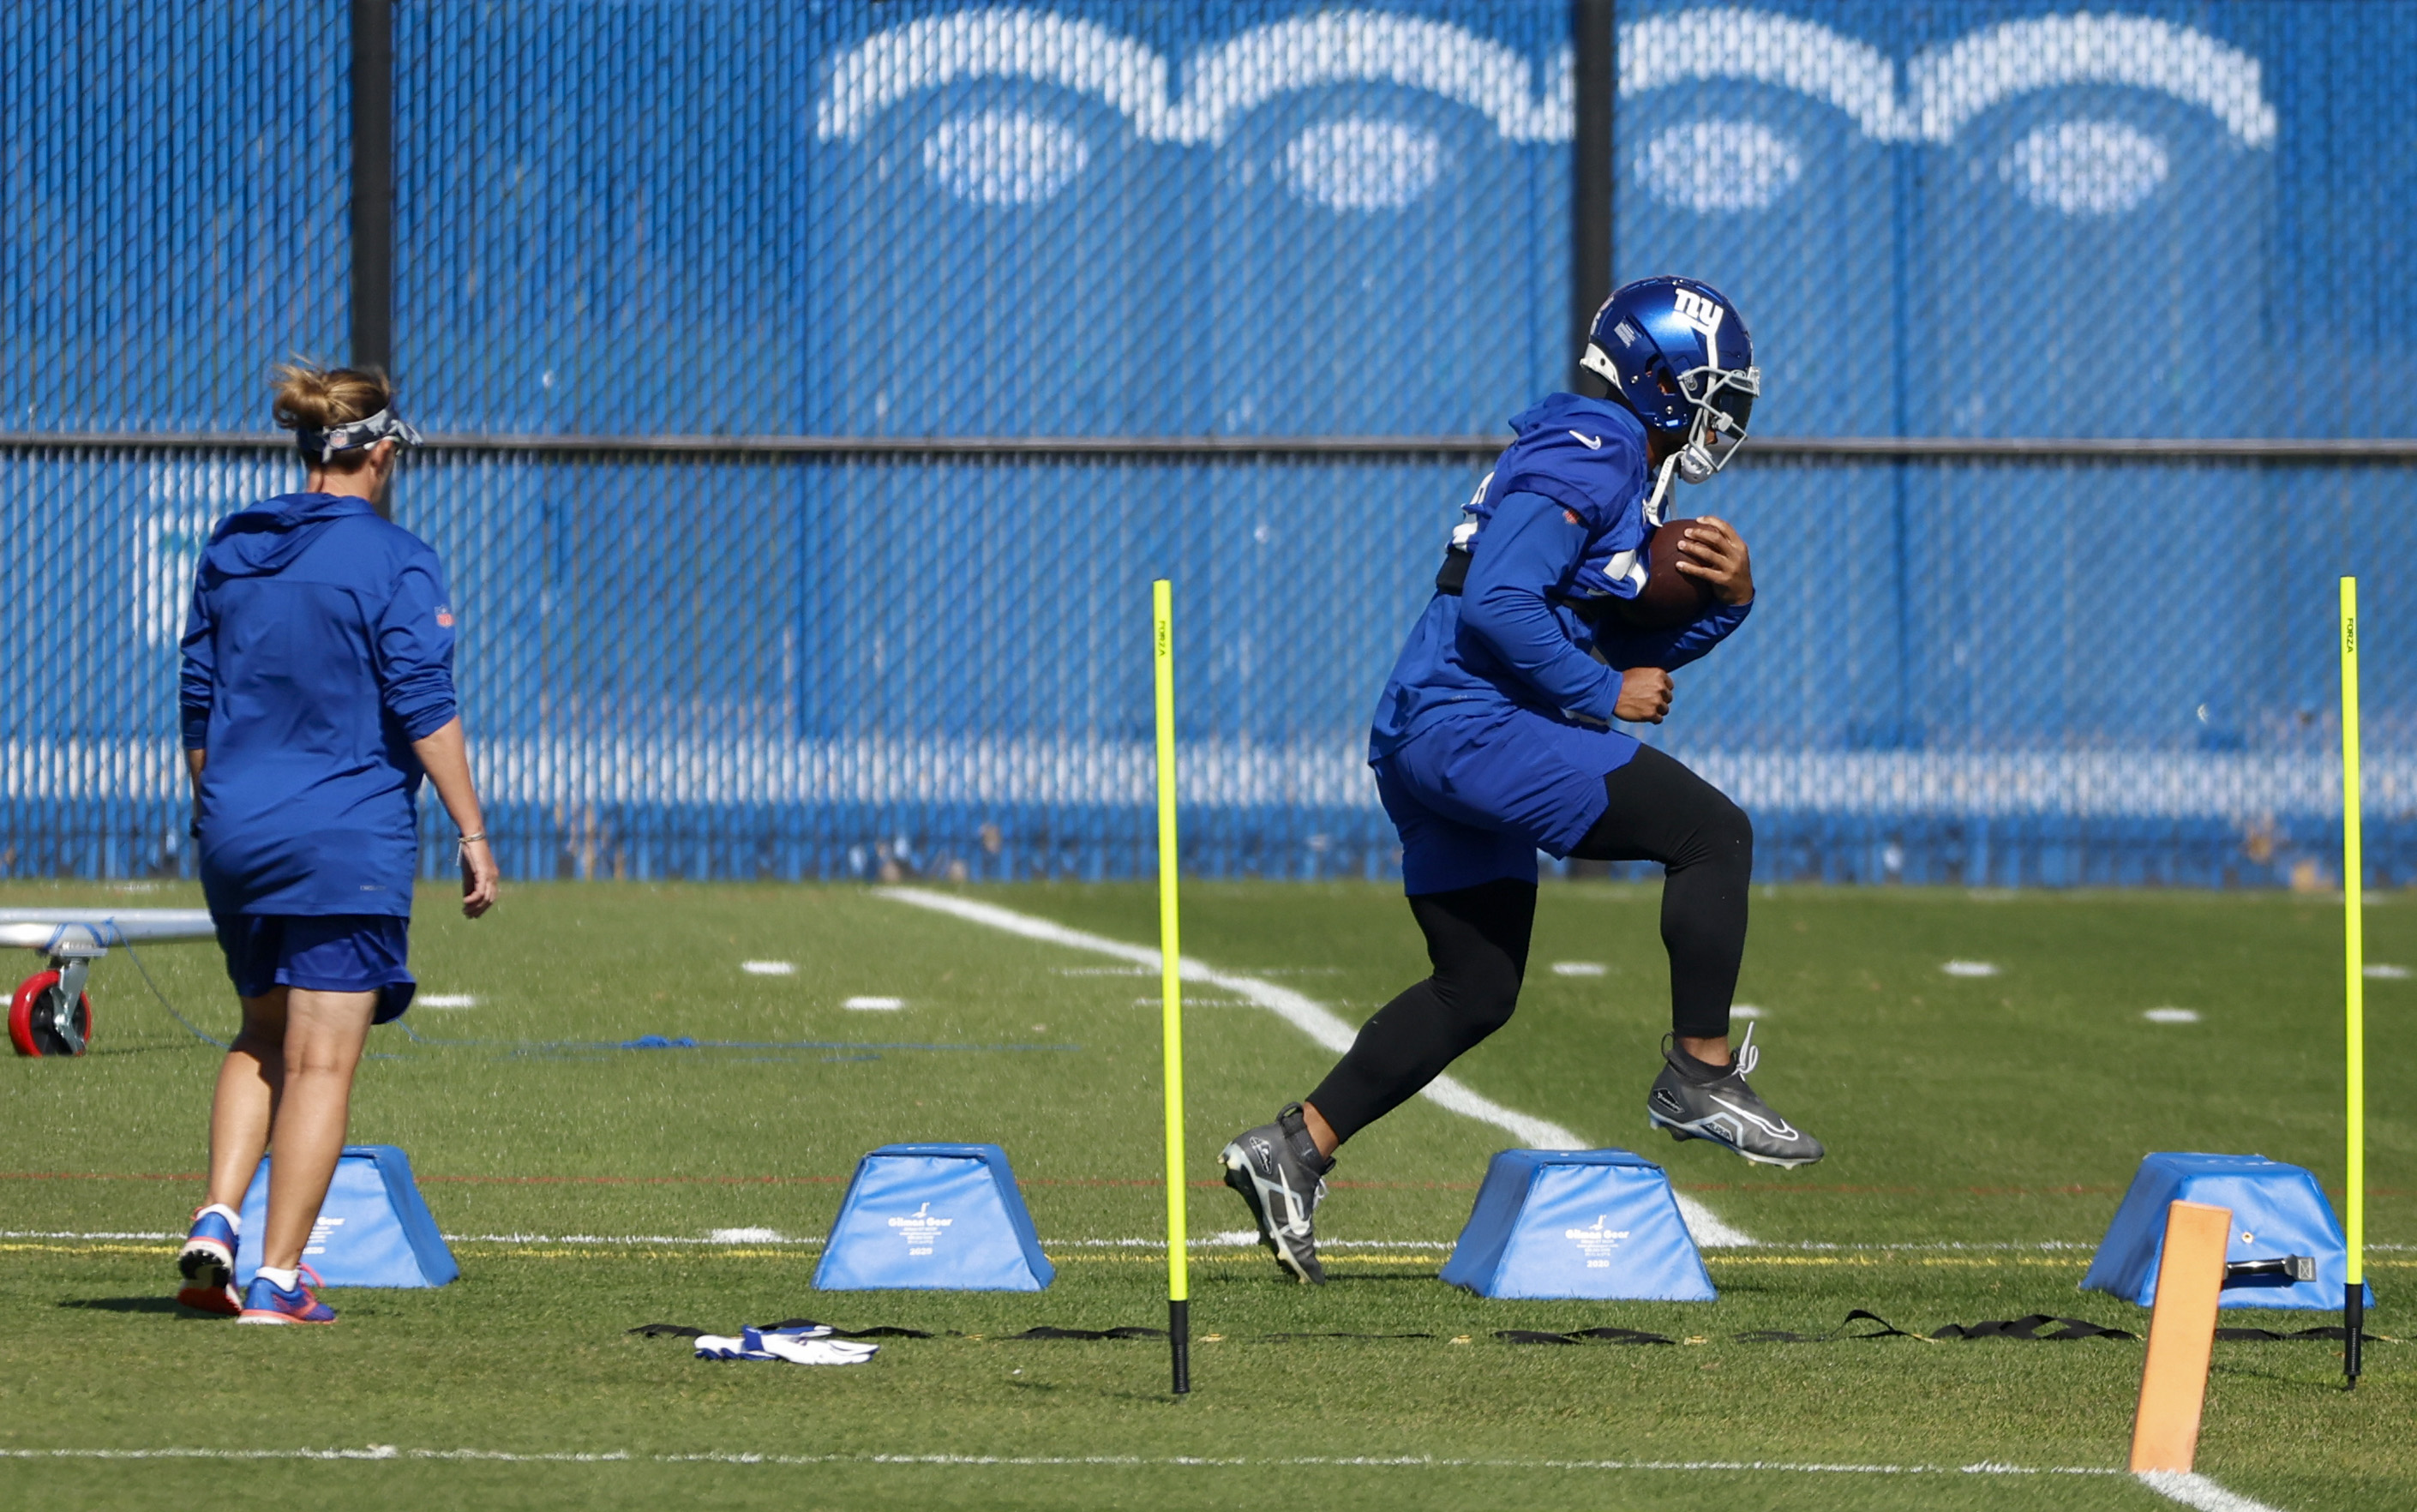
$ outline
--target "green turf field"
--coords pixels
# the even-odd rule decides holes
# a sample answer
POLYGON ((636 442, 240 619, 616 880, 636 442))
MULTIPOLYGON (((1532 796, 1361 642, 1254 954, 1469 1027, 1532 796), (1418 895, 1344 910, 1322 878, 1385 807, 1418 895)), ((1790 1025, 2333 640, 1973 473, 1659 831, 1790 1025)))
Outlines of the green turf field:
MULTIPOLYGON (((1006 935, 850 888, 567 884, 517 887, 478 925, 425 906, 413 957, 426 993, 475 995, 476 1007, 413 1011, 424 1045, 378 1030, 355 1103, 354 1138, 406 1147, 465 1268, 441 1291, 331 1291, 344 1321, 330 1330, 245 1329, 175 1314, 171 1243, 196 1199, 214 1052, 176 1028, 121 955, 97 969, 98 1047, 84 1060, 0 1065, 0 1496, 13 1505, 205 1507, 289 1494, 347 1506, 388 1495, 458 1505, 635 1505, 677 1496, 741 1505, 1231 1505, 1243 1501, 1400 1507, 2147 1507, 2169 1504, 2109 1470, 2121 1465, 2142 1346, 2121 1342, 1741 1341, 1755 1329, 1822 1334, 1862 1306, 1914 1331, 2045 1311, 2142 1329, 2137 1309, 2074 1289, 2139 1155, 2153 1149, 2253 1150, 2339 1178, 2339 905, 2296 896, 1780 890, 1759 896, 1741 1000, 1763 1008, 1761 1090, 1833 1152, 1809 1170, 1771 1172, 1646 1131, 1640 1104, 1666 1013, 1653 888, 1547 886, 1520 1017, 1454 1072, 1497 1103, 1666 1162, 1680 1186, 1757 1244, 1707 1254, 1723 1299, 1709 1306, 1485 1303, 1434 1278, 1503 1131, 1416 1101, 1347 1150, 1321 1223, 1336 1282, 1294 1288, 1255 1250, 1205 1243, 1194 1263, 1195 1396, 1169 1398, 1163 1344, 1004 1340, 1023 1328, 1163 1322, 1156 981, 1096 955, 1006 935), (905 1139, 996 1140, 1010 1149, 1059 1280, 1040 1295, 814 1292, 813 1249, 862 1151, 905 1139), (709 1363, 624 1330, 658 1320, 722 1329, 795 1315, 938 1331, 849 1370, 709 1363), (1511 1345, 1494 1333, 1605 1324, 1669 1334, 1678 1347, 1511 1345), (650 1033, 815 1046, 661 1052, 542 1046, 650 1033), (49 1457, 51 1451, 354 1451, 352 1459, 49 1457), (893 1013, 844 1008, 857 994, 904 999, 893 1013), (2158 1006, 2196 1009, 2197 1024, 2145 1022, 2158 1006), (748 975, 745 959, 793 961, 794 975, 748 975), (1949 959, 1995 963, 1996 976, 1949 976, 1949 959), (1556 975, 1553 961, 1604 962, 1603 976, 1556 975)), ((2372 1345, 2366 1384, 2345 1397, 2334 1343, 2220 1343, 2198 1467, 2232 1490, 2292 1512, 2417 1505, 2417 1345, 2372 1345)), ((1354 1022, 1423 969, 1408 913, 1389 887, 1197 884, 1187 893, 1186 954, 1299 990, 1354 1022)), ((1216 1146, 1312 1086, 1330 1056, 1262 1007, 1204 988, 1189 1009, 1193 1232, 1206 1238, 1247 1221, 1213 1176, 1216 1146)), ((2370 1242, 2417 1246, 2407 1072, 2417 1045, 2417 980, 2370 983, 2370 1242)), ((1155 934, 1149 889, 1032 886, 966 895, 1138 944, 1155 934)), ((144 956, 174 1001, 222 1034, 234 1009, 211 948, 160 945, 144 956)), ((2390 897, 2368 913, 2369 959, 2417 965, 2417 903, 2390 897)), ((0 907, 62 899, 188 906, 190 891, 6 884, 0 907)), ((2401 1331, 2417 1247, 2375 1250, 2379 1333, 2401 1331)), ((2296 1328, 2327 1317, 2263 1313, 2227 1320, 2296 1328)))

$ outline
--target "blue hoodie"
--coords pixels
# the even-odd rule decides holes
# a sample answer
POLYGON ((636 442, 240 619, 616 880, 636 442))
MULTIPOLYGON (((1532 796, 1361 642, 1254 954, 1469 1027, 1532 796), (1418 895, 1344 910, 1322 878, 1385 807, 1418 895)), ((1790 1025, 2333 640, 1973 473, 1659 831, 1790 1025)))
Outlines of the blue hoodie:
POLYGON ((411 746, 455 718, 454 625, 435 552, 357 497, 303 493, 276 496, 222 520, 203 554, 182 647, 180 695, 184 747, 207 753, 197 788, 196 825, 203 883, 212 913, 222 920, 236 914, 408 916, 417 851, 416 799, 424 772, 411 746))
POLYGON ((1569 606, 1575 600, 1634 597, 1646 577, 1637 555, 1658 521, 1646 515, 1650 488, 1644 425, 1615 402, 1556 392, 1512 419, 1516 437, 1464 509, 1473 523, 1467 575, 1459 595, 1438 591, 1413 628, 1380 700, 1373 724, 1369 760, 1379 761, 1428 726, 1447 718, 1494 718, 1517 706, 1566 722, 1609 725, 1627 667, 1648 665, 1674 670, 1701 656, 1743 622, 1752 606, 1717 605, 1691 624, 1672 630, 1641 632, 1610 616, 1589 622, 1569 606))

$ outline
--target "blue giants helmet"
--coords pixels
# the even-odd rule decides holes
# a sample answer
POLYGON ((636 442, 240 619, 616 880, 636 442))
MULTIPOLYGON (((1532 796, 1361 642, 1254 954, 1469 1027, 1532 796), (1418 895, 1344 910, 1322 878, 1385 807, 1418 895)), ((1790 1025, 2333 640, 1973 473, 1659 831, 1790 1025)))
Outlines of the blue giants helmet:
POLYGON ((1649 430, 1686 438, 1674 461, 1682 481, 1700 483, 1719 469, 1743 440, 1760 381, 1751 337, 1736 307, 1721 292, 1697 280, 1665 276, 1633 282, 1613 292, 1593 319, 1581 366, 1607 380, 1617 397, 1638 416, 1649 430))

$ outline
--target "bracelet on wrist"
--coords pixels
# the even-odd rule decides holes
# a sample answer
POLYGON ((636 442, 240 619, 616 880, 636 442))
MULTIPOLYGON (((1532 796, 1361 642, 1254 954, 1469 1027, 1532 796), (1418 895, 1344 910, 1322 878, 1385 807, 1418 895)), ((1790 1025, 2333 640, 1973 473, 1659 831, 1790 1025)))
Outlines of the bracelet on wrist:
POLYGON ((465 834, 460 836, 457 842, 457 848, 464 848, 471 843, 486 842, 489 838, 487 832, 483 830, 475 833, 465 834))

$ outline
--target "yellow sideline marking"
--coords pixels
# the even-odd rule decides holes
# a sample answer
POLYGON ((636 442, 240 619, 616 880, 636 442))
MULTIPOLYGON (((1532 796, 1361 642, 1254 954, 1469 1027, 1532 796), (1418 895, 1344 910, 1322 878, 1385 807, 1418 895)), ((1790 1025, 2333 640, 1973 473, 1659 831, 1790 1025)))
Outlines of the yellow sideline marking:
MULTIPOLYGON (((2007 1267, 2083 1268, 2089 1261, 2079 1258, 2024 1257, 1833 1256, 1753 1255, 1722 1250, 1702 1256, 1707 1265, 1844 1266, 1873 1268, 1894 1266, 1976 1268, 2007 1267)), ((456 1251, 477 1251, 484 1258, 527 1258, 555 1260, 622 1258, 675 1260, 726 1258, 806 1260, 816 1252, 797 1246, 780 1248, 696 1246, 692 1248, 638 1250, 625 1245, 534 1248, 475 1241, 456 1241, 456 1251)), ((175 1255, 179 1247, 172 1245, 0 1242, 0 1253, 175 1255)), ((1431 1264, 1450 1254, 1450 1246, 1438 1245, 1431 1250, 1389 1256, 1337 1255, 1330 1258, 1336 1264, 1406 1265, 1431 1264)), ((1049 1255, 1052 1263, 1163 1263, 1156 1253, 1129 1255, 1085 1252, 1049 1255)), ((1204 1254, 1196 1244, 1193 1248, 1201 1263, 1239 1263, 1260 1258, 1255 1247, 1204 1254)), ((2369 1269, 2417 1269, 2417 1259, 2368 1259, 2369 1269)))
POLYGON ((484 1258, 532 1258, 555 1260, 580 1260, 608 1258, 616 1254, 628 1258, 663 1260, 736 1258, 756 1259, 760 1258, 813 1259, 815 1252, 798 1248, 713 1248, 638 1250, 625 1246, 564 1247, 530 1249, 498 1245, 488 1250, 484 1258))
MULTIPOLYGON (((1439 1250, 1419 1256, 1327 1256, 1327 1266, 1439 1266, 1449 1257, 1439 1250)), ((1158 1266, 1158 1256, 1127 1256, 1123 1254, 1076 1254, 1066 1256, 1053 1256, 1048 1260, 1056 1266, 1158 1266)), ((1247 1266, 1268 1258, 1257 1254, 1222 1254, 1218 1256, 1193 1256, 1201 1266, 1247 1266)))

